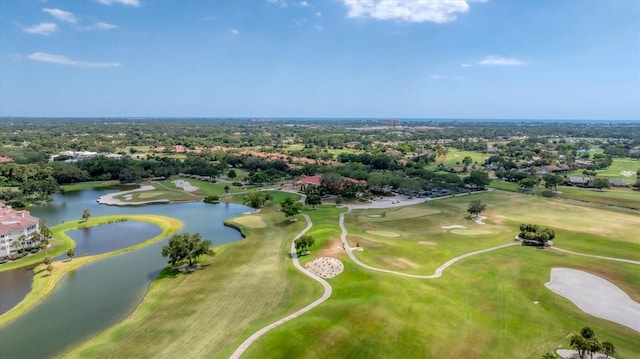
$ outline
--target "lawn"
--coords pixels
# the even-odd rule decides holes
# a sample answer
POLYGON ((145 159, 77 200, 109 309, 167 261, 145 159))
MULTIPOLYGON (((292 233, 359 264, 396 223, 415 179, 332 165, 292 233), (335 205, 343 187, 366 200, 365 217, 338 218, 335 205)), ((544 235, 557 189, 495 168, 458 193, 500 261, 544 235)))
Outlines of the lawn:
POLYGON ((636 179, 636 174, 640 169, 640 160, 629 158, 613 158, 611 167, 610 165, 607 169, 601 171, 597 171, 599 177, 616 178, 621 179, 630 184, 635 183, 636 179))
POLYGON ((65 192, 70 192, 83 190, 88 189, 95 189, 110 188, 119 184, 119 181, 92 181, 90 182, 80 182, 61 186, 65 192))
POLYGON ((460 150, 453 148, 448 148, 447 154, 443 158, 443 156, 438 157, 436 163, 432 164, 429 168, 435 168, 437 164, 443 163, 446 167, 453 167, 458 165, 458 161, 461 165, 463 159, 468 156, 473 160, 472 164, 476 163, 480 165, 484 164, 485 160, 489 158, 489 155, 473 151, 468 151, 460 150))
POLYGON ((260 215, 268 228, 250 228, 236 223, 247 235, 245 240, 215 248, 216 256, 202 258, 203 269, 186 275, 165 270, 153 284, 143 303, 125 320, 71 352, 67 357, 93 358, 108 357, 133 358, 227 358, 246 337, 263 326, 306 305, 321 294, 321 287, 294 269, 287 255, 293 236, 305 227, 305 221, 290 222, 280 213, 275 205, 261 211, 260 215))
MULTIPOLYGON (((314 226, 308 233, 317 239, 311 254, 300 259, 303 264, 318 256, 329 255, 339 258, 345 264, 345 272, 329 281, 333 288, 333 295, 328 301, 308 313, 273 330, 249 347, 242 358, 536 358, 559 347, 568 347, 568 338, 587 324, 597 332, 600 339, 614 342, 618 359, 633 358, 640 350, 640 334, 622 326, 585 314, 568 301, 545 288, 552 267, 566 267, 589 271, 617 284, 635 300, 640 302, 640 266, 570 255, 551 250, 515 246, 473 256, 456 263, 437 279, 416 279, 375 272, 356 266, 340 249, 338 216, 346 210, 327 205, 315 210, 302 210, 312 218, 314 226)), ((203 259, 204 269, 185 275, 166 271, 155 281, 145 300, 127 319, 74 350, 68 357, 145 357, 162 358, 185 357, 227 358, 253 332, 315 300, 321 293, 321 287, 295 270, 287 256, 292 238, 306 225, 301 216, 294 223, 285 219, 274 203, 246 220, 234 222, 247 235, 244 240, 216 248, 216 257, 203 259)), ((557 233, 556 246, 570 250, 640 260, 640 243, 636 228, 640 228, 640 216, 637 211, 623 211, 522 194, 495 191, 476 195, 433 201, 406 209, 359 210, 345 216, 350 241, 360 243, 364 250, 355 254, 367 264, 409 273, 431 274, 435 268, 457 255, 513 241, 519 223, 531 222, 554 229, 557 233), (472 198, 488 204, 484 226, 467 219, 466 207, 472 198), (454 224, 466 226, 475 235, 462 235, 440 227, 454 224), (418 214, 406 219, 396 211, 418 214)))
MULTIPOLYGON (((571 200, 589 202, 611 206, 615 206, 640 210, 640 192, 629 189, 607 189, 600 191, 595 189, 565 186, 558 186, 558 197, 571 200)), ((530 191, 522 191, 518 183, 499 181, 493 180, 490 187, 506 191, 521 192, 533 195, 541 195, 546 189, 543 187, 537 187, 530 191)))

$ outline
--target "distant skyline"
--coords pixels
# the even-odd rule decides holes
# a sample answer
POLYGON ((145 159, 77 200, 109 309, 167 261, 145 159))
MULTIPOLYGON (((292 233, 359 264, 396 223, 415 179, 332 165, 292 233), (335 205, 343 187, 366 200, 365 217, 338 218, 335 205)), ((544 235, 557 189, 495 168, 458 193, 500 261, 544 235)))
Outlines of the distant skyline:
POLYGON ((66 1, 50 0, 0 1, 0 116, 75 117, 245 117, 358 118, 635 120, 640 119, 640 2, 627 0, 560 1, 330 0, 323 1, 299 0, 198 1, 106 0, 66 1))

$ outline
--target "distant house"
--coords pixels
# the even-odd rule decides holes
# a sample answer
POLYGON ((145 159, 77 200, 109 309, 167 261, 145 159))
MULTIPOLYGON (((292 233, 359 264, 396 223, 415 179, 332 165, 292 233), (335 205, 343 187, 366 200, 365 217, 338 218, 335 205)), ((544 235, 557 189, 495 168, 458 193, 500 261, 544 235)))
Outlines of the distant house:
POLYGON ((623 181, 620 179, 609 179, 609 183, 611 187, 627 187, 627 184, 623 181))
POLYGON ((13 162, 13 159, 10 157, 0 156, 0 163, 6 163, 13 162))
POLYGON ((567 183, 570 185, 576 186, 585 187, 589 185, 591 181, 591 177, 585 177, 569 176, 567 179, 567 183))
POLYGON ((299 184, 308 185, 320 186, 321 182, 321 177, 319 176, 306 176, 308 177, 304 177, 298 181, 299 184))
POLYGON ((25 210, 21 211, 17 211, 11 208, 0 205, 0 258, 6 257, 16 252, 18 249, 11 244, 19 241, 20 237, 24 235, 25 241, 18 246, 31 247, 40 243, 33 239, 33 235, 39 231, 39 219, 30 215, 30 212, 25 210))
POLYGON ((175 145, 175 146, 174 152, 177 153, 185 153, 186 151, 186 150, 185 146, 181 145, 175 145))

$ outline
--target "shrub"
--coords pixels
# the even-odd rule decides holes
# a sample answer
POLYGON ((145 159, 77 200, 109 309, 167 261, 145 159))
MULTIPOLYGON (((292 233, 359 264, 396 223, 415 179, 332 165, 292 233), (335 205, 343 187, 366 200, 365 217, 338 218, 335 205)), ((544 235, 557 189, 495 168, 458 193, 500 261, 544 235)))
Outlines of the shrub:
POLYGON ((545 190, 540 194, 545 197, 556 197, 557 195, 558 194, 550 190, 545 190))
POLYGON ((232 185, 237 187, 241 187, 242 185, 242 183, 240 182, 236 182, 238 181, 234 182, 233 181, 232 185))
POLYGON ((219 202, 220 198, 220 197, 216 195, 212 195, 204 198, 204 202, 207 203, 214 203, 214 204, 219 202))

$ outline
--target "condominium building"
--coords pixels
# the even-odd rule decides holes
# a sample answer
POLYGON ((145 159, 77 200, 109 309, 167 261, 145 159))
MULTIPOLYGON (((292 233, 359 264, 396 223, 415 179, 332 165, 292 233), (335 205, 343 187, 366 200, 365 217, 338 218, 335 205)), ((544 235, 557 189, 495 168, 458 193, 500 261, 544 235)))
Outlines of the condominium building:
POLYGON ((22 248, 27 248, 40 244, 33 237, 39 230, 39 219, 32 216, 27 210, 18 211, 0 204, 0 258, 6 257, 22 248), (19 244, 11 245, 15 242, 19 244))

